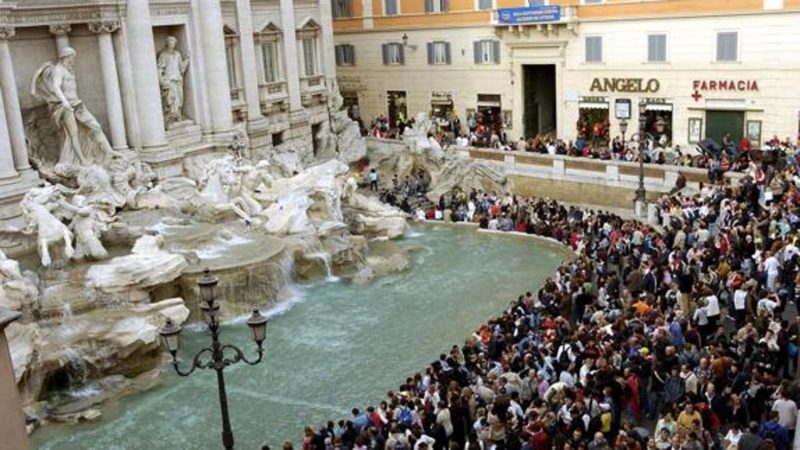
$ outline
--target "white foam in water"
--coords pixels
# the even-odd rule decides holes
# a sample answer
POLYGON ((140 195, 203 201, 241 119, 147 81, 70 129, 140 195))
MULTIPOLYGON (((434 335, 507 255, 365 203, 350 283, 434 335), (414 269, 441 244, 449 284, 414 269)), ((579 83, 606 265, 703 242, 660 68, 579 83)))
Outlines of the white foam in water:
POLYGON ((223 255, 225 251, 231 247, 247 244, 253 242, 252 239, 233 234, 228 238, 216 237, 213 243, 199 248, 195 250, 198 257, 202 260, 218 258, 223 255))
POLYGON ((414 230, 410 228, 407 228, 404 234, 405 239, 406 238, 415 238, 423 236, 425 234, 414 230))
MULTIPOLYGON (((278 297, 279 302, 265 310, 260 312, 269 319, 285 314, 289 311, 296 305, 306 300, 307 296, 304 288, 298 285, 290 284, 283 288, 278 297)), ((250 318, 250 312, 233 318, 221 323, 226 326, 231 325, 243 324, 250 318)))
POLYGON ((102 390, 97 384, 91 383, 69 391, 68 394, 70 397, 77 398, 85 398, 92 397, 98 395, 102 393, 102 390))

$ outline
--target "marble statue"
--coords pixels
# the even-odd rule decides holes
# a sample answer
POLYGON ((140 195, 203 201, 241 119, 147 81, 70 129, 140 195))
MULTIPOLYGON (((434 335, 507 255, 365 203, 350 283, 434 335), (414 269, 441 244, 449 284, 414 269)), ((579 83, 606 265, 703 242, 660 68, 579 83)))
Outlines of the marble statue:
POLYGON ((182 110, 184 101, 184 76, 189 64, 189 59, 184 57, 180 51, 176 49, 177 39, 173 35, 166 38, 166 45, 158 54, 157 63, 158 67, 162 98, 162 106, 164 119, 167 127, 183 120, 182 110))
POLYGON ((79 165, 103 164, 116 153, 112 149, 97 120, 78 97, 74 66, 76 54, 74 49, 66 47, 59 51, 57 63, 46 62, 36 71, 31 84, 31 92, 33 96, 47 102, 52 119, 64 133, 58 164, 63 167, 79 165))
POLYGON ((20 204, 27 226, 23 229, 10 226, 0 230, 0 235, 7 240, 11 241, 13 245, 20 245, 24 239, 32 237, 35 241, 36 248, 40 257, 42 266, 49 267, 52 262, 50 251, 50 246, 59 243, 63 243, 64 255, 68 258, 72 257, 74 252, 73 243, 73 236, 69 229, 55 214, 61 212, 59 209, 62 198, 61 185, 44 184, 45 186, 31 189, 24 197, 20 204))
POLYGON ((96 260, 108 258, 108 253, 100 240, 100 236, 103 231, 107 230, 107 226, 110 221, 108 216, 103 214, 99 209, 87 203, 86 197, 79 195, 75 195, 71 204, 62 199, 59 204, 64 210, 72 214, 71 226, 76 239, 73 259, 79 259, 90 258, 96 260))
POLYGON ((16 311, 21 310, 25 304, 33 303, 38 295, 38 289, 34 281, 23 275, 20 269, 19 264, 16 260, 7 257, 4 252, 0 249, 0 307, 16 311))

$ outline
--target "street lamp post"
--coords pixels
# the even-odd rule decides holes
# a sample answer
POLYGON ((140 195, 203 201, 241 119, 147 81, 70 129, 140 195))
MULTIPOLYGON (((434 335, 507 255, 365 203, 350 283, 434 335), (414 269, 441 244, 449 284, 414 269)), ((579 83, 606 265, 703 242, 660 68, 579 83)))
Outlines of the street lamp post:
POLYGON ((622 137, 622 152, 624 153, 626 148, 626 144, 625 137, 627 131, 628 125, 628 124, 627 120, 623 119, 619 122, 619 127, 622 137))
POLYGON ((177 353, 179 345, 179 337, 182 327, 174 323, 171 319, 167 319, 165 326, 160 332, 165 346, 172 356, 172 364, 179 376, 186 377, 190 375, 197 369, 213 369, 216 373, 223 430, 222 435, 223 444, 225 449, 233 449, 235 444, 229 418, 226 390, 223 371, 227 367, 242 362, 252 366, 261 362, 263 355, 263 345, 268 321, 256 308, 246 323, 251 330, 252 338, 257 346, 257 358, 253 360, 248 359, 238 347, 228 344, 223 346, 219 340, 220 329, 219 314, 220 306, 215 300, 214 289, 219 281, 211 275, 206 267, 203 277, 198 281, 201 301, 200 307, 204 314, 210 333, 212 342, 210 347, 204 348, 194 355, 191 366, 187 369, 182 369, 177 358, 177 353), (225 356, 226 350, 230 356, 225 356))
MULTIPOLYGON (((657 138, 646 130, 646 116, 644 112, 644 105, 640 105, 640 111, 639 122, 640 128, 639 132, 631 136, 631 140, 638 142, 639 152, 639 181, 638 186, 635 192, 634 206, 635 214, 640 217, 645 214, 644 207, 646 203, 646 189, 644 185, 644 154, 645 146, 649 147, 651 141, 654 147, 657 143, 657 138)), ((665 121, 659 117, 655 123, 655 127, 656 131, 659 135, 663 133, 666 125, 665 121)))

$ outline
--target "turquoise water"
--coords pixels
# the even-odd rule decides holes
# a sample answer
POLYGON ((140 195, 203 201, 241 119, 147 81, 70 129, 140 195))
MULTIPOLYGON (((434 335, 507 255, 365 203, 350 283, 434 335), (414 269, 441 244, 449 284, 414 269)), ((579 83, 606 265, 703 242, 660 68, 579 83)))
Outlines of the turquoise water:
MULTIPOLYGON (((399 243, 423 246, 411 269, 362 285, 339 282, 302 287, 292 308, 281 308, 270 321, 267 333, 265 361, 257 366, 238 365, 225 370, 231 419, 237 449, 258 449, 265 442, 278 449, 283 441, 292 440, 298 447, 306 424, 317 428, 327 420, 349 417, 349 409, 378 403, 388 389, 393 389, 455 344, 461 344, 478 325, 501 310, 524 291, 536 288, 554 271, 563 256, 558 249, 533 239, 480 232, 456 227, 428 226, 420 228, 399 243)), ((97 422, 72 426, 50 426, 32 436, 35 448, 59 450, 82 449, 112 450, 199 449, 222 448, 215 374, 210 371, 197 372, 188 378, 180 378, 169 368, 156 388, 126 397, 103 411, 103 418, 97 422)), ((252 352, 254 346, 243 323, 226 326, 221 339, 252 352)), ((181 339, 184 358, 209 340, 203 331, 185 332, 181 339)))

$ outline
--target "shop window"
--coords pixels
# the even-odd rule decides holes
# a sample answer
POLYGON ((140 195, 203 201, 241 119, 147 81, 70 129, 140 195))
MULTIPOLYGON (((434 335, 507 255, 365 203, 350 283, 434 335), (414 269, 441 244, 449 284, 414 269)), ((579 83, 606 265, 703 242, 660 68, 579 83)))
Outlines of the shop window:
POLYGON ((351 66, 355 65, 355 49, 353 45, 347 44, 340 44, 335 46, 335 50, 336 66, 351 66))
POLYGON ((425 0, 425 9, 426 13, 438 13, 447 12, 449 9, 449 0, 425 0))
POLYGON ((404 65, 404 48, 401 44, 397 43, 389 43, 387 44, 382 44, 382 49, 383 61, 384 65, 404 65))
POLYGON ((351 0, 332 0, 332 13, 334 18, 347 18, 352 17, 352 9, 351 0))
POLYGON ((433 65, 445 65, 451 63, 450 43, 446 42, 432 42, 427 44, 428 60, 428 64, 433 65))
POLYGON ((601 36, 585 36, 585 62, 590 63, 601 63, 603 60, 603 42, 601 36))
POLYGON ((666 34, 650 34, 648 37, 648 62, 667 62, 667 38, 666 34))
POLYGON ((398 3, 399 0, 383 0, 385 1, 384 6, 385 11, 385 15, 390 16, 399 14, 398 3))
POLYGON ((734 62, 738 60, 738 32, 721 32, 717 34, 717 45, 716 60, 719 62, 734 62))
POLYGON ((481 40, 479 41, 474 41, 474 60, 475 64, 500 64, 500 42, 493 40, 481 40))

